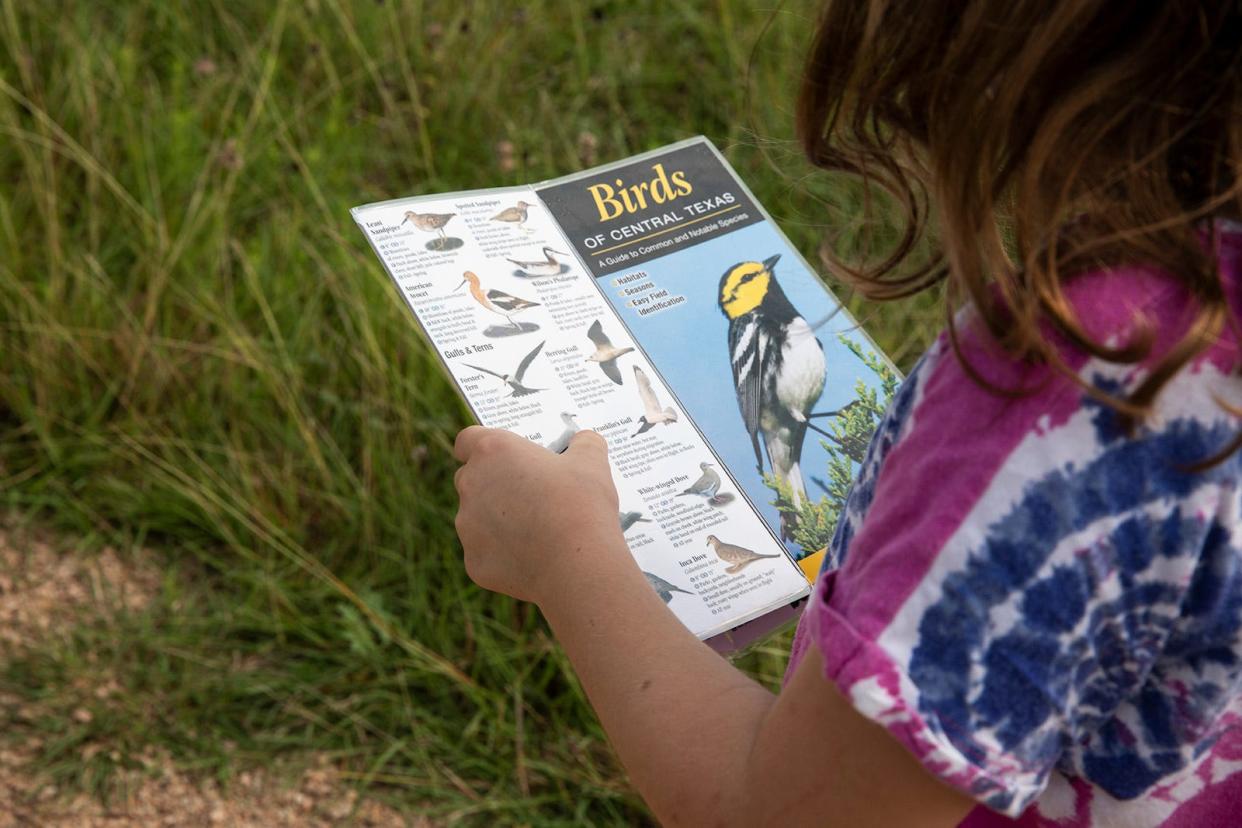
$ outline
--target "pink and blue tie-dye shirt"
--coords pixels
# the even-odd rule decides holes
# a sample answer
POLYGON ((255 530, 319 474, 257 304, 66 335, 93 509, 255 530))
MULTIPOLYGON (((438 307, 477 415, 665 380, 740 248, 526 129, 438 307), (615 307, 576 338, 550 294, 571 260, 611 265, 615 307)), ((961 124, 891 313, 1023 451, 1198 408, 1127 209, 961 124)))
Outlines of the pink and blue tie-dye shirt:
MULTIPOLYGON (((1053 371, 1017 365, 983 343, 966 319, 962 350, 973 367, 1002 386, 1036 389, 1019 399, 996 396, 971 381, 943 338, 927 353, 900 389, 862 465, 830 550, 830 560, 798 628, 789 675, 809 645, 821 648, 827 674, 863 714, 883 725, 934 774, 982 803, 963 824, 1049 826, 1242 825, 1242 458, 1238 453, 1203 472, 1186 468, 1230 443, 1241 423, 1218 403, 1242 403, 1237 329, 1229 324, 1217 343, 1164 387, 1154 417, 1128 438, 1115 414, 1053 371)), ((1159 325, 1158 354, 1184 330, 1194 309, 1176 281, 1143 269, 1120 269, 1075 279, 1068 292, 1087 330, 1119 344, 1142 318, 1159 325)), ((1095 360, 1066 344, 1060 352, 1080 377, 1113 394, 1133 389, 1144 370, 1095 360)), ((1234 319, 1242 319, 1242 233, 1227 225, 1218 249, 1234 319)))

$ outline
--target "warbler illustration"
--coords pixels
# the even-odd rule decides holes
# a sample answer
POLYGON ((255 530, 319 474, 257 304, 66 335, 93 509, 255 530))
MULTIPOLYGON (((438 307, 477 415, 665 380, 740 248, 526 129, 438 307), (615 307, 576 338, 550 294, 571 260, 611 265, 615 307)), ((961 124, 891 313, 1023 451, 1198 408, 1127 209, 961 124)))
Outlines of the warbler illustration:
POLYGON ((569 255, 545 246, 541 249, 545 260, 523 261, 506 257, 506 260, 516 266, 519 272, 514 275, 536 277, 557 275, 568 270, 568 266, 556 259, 554 254, 569 255))
POLYGON ((528 208, 535 206, 519 199, 515 205, 504 209, 492 217, 492 220, 502 222, 515 224, 524 231, 528 229, 525 226, 528 216, 528 208))
MULTIPOLYGON (((754 449, 758 471, 762 474, 764 463, 759 441, 762 437, 773 474, 792 488, 795 508, 807 497, 800 465, 803 445, 811 411, 824 389, 826 368, 823 348, 809 325, 788 300, 775 277, 773 269, 781 256, 775 254, 762 262, 748 261, 735 264, 724 273, 719 283, 719 306, 729 321, 728 344, 740 413, 754 449)), ((792 515, 781 513, 781 538, 791 540, 795 520, 792 515)))
POLYGON ((644 517, 642 512, 636 511, 627 511, 619 513, 619 520, 623 533, 627 531, 638 522, 652 522, 644 517))
POLYGON ((674 592, 688 594, 694 594, 671 583, 657 575, 643 570, 643 573, 652 587, 666 604, 671 602, 674 592))
POLYGON ((703 462, 699 464, 701 472, 700 477, 676 496, 694 496, 703 497, 710 505, 717 506, 725 505, 734 499, 733 495, 719 492, 722 481, 719 475, 713 468, 714 464, 709 462, 703 462))
POLYGON ((559 436, 545 446, 546 448, 558 454, 564 452, 567 448, 574 435, 580 430, 576 422, 576 415, 566 412, 562 412, 560 416, 561 420, 564 425, 564 429, 559 436))
POLYGON ((751 564, 759 560, 782 557, 778 554, 760 554, 743 547, 721 541, 714 535, 708 535, 705 544, 711 546, 719 559, 729 565, 724 571, 728 574, 734 574, 738 573, 751 564))
POLYGON ((501 373, 469 363, 462 362, 472 369, 486 373, 498 378, 512 389, 510 397, 518 397, 536 393, 545 389, 533 388, 523 385, 522 381, 527 370, 546 342, 545 340, 534 347, 521 361, 512 374, 501 373))
POLYGON ((469 284, 469 292, 476 302, 489 311, 504 316, 514 328, 521 327, 512 320, 512 315, 532 307, 538 307, 539 303, 526 300, 495 289, 484 291, 478 276, 471 271, 464 271, 463 280, 456 288, 460 289, 463 285, 469 284))
POLYGON ((595 346, 594 352, 587 358, 587 362, 594 362, 598 363, 603 373, 617 385, 622 385, 623 381, 616 360, 623 355, 633 352, 634 348, 629 346, 620 348, 614 346, 602 328, 601 323, 597 318, 588 329, 587 336, 595 346))
POLYGON ((670 406, 662 409, 648 377, 637 365, 633 369, 638 388, 639 394, 644 407, 644 413, 639 419, 640 426, 635 435, 644 433, 657 425, 674 423, 678 421, 678 416, 676 410, 670 406))

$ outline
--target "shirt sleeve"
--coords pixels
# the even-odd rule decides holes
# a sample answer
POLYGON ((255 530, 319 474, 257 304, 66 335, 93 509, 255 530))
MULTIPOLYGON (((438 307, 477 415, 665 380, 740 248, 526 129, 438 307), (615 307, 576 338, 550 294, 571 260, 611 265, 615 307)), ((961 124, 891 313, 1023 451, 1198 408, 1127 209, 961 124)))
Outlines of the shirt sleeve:
MULTIPOLYGON (((1171 771, 1188 763, 1208 738, 1226 696, 1237 690, 1242 581, 1236 544, 1237 462, 1194 475, 1185 470, 1186 459, 1206 456, 1233 433, 1229 422, 1206 417, 1211 379, 1186 377, 1161 424, 1129 440, 1109 410, 1095 403, 1073 382, 995 364, 993 379, 1039 383, 1039 392, 1015 399, 999 397, 975 385, 942 341, 908 377, 861 470, 831 547, 838 570, 821 574, 794 647, 819 646, 827 673, 860 712, 884 726, 936 775, 989 807, 1016 817, 1043 791, 1054 768, 1079 775, 1121 800, 1137 796, 1171 771)), ((1134 377, 1082 358, 1073 368, 1103 389, 1121 391, 1134 377)))

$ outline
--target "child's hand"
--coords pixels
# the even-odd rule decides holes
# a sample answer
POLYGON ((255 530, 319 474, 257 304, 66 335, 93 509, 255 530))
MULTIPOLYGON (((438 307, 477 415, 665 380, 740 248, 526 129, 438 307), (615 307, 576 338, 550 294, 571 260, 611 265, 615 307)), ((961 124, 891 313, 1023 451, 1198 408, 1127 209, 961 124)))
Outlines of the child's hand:
POLYGON ((591 568, 593 559, 624 547, 618 517, 618 498, 607 461, 607 442, 597 433, 587 430, 576 433, 565 453, 559 455, 507 431, 471 426, 458 433, 453 453, 463 464, 454 479, 461 501, 455 524, 464 549, 466 571, 479 586, 540 604, 548 593, 572 582, 574 569, 591 568))

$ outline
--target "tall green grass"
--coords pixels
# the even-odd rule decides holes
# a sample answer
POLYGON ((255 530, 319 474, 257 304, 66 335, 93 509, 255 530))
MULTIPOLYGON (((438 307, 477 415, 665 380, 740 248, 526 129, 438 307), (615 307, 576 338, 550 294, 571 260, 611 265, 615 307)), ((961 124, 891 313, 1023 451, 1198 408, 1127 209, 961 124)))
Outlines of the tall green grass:
MULTIPOLYGON (((453 528, 451 437, 469 420, 348 215, 349 206, 385 197, 540 180, 703 132, 714 139, 810 259, 828 227, 849 237, 856 228, 856 195, 807 171, 790 142, 793 92, 813 12, 809 0, 773 10, 746 0, 524 3, 413 1, 30 3, 0 1, 0 506, 92 545, 152 546, 169 573, 156 603, 109 629, 84 624, 69 637, 0 662, 0 688, 37 704, 43 714, 23 720, 0 708, 0 735, 43 738, 39 761, 60 783, 108 793, 116 772, 154 746, 187 766, 226 778, 239 769, 313 751, 330 754, 371 792, 433 817, 492 823, 632 823, 645 818, 565 662, 533 608, 476 590, 463 573, 453 528), (124 691, 102 701, 88 691, 104 675, 124 691), (82 706, 94 713, 86 723, 69 714, 82 706)), ((927 341, 935 322, 930 306, 875 309, 850 300, 881 344, 906 365, 927 341)), ((766 682, 780 676, 786 641, 778 638, 740 663, 766 682)))

